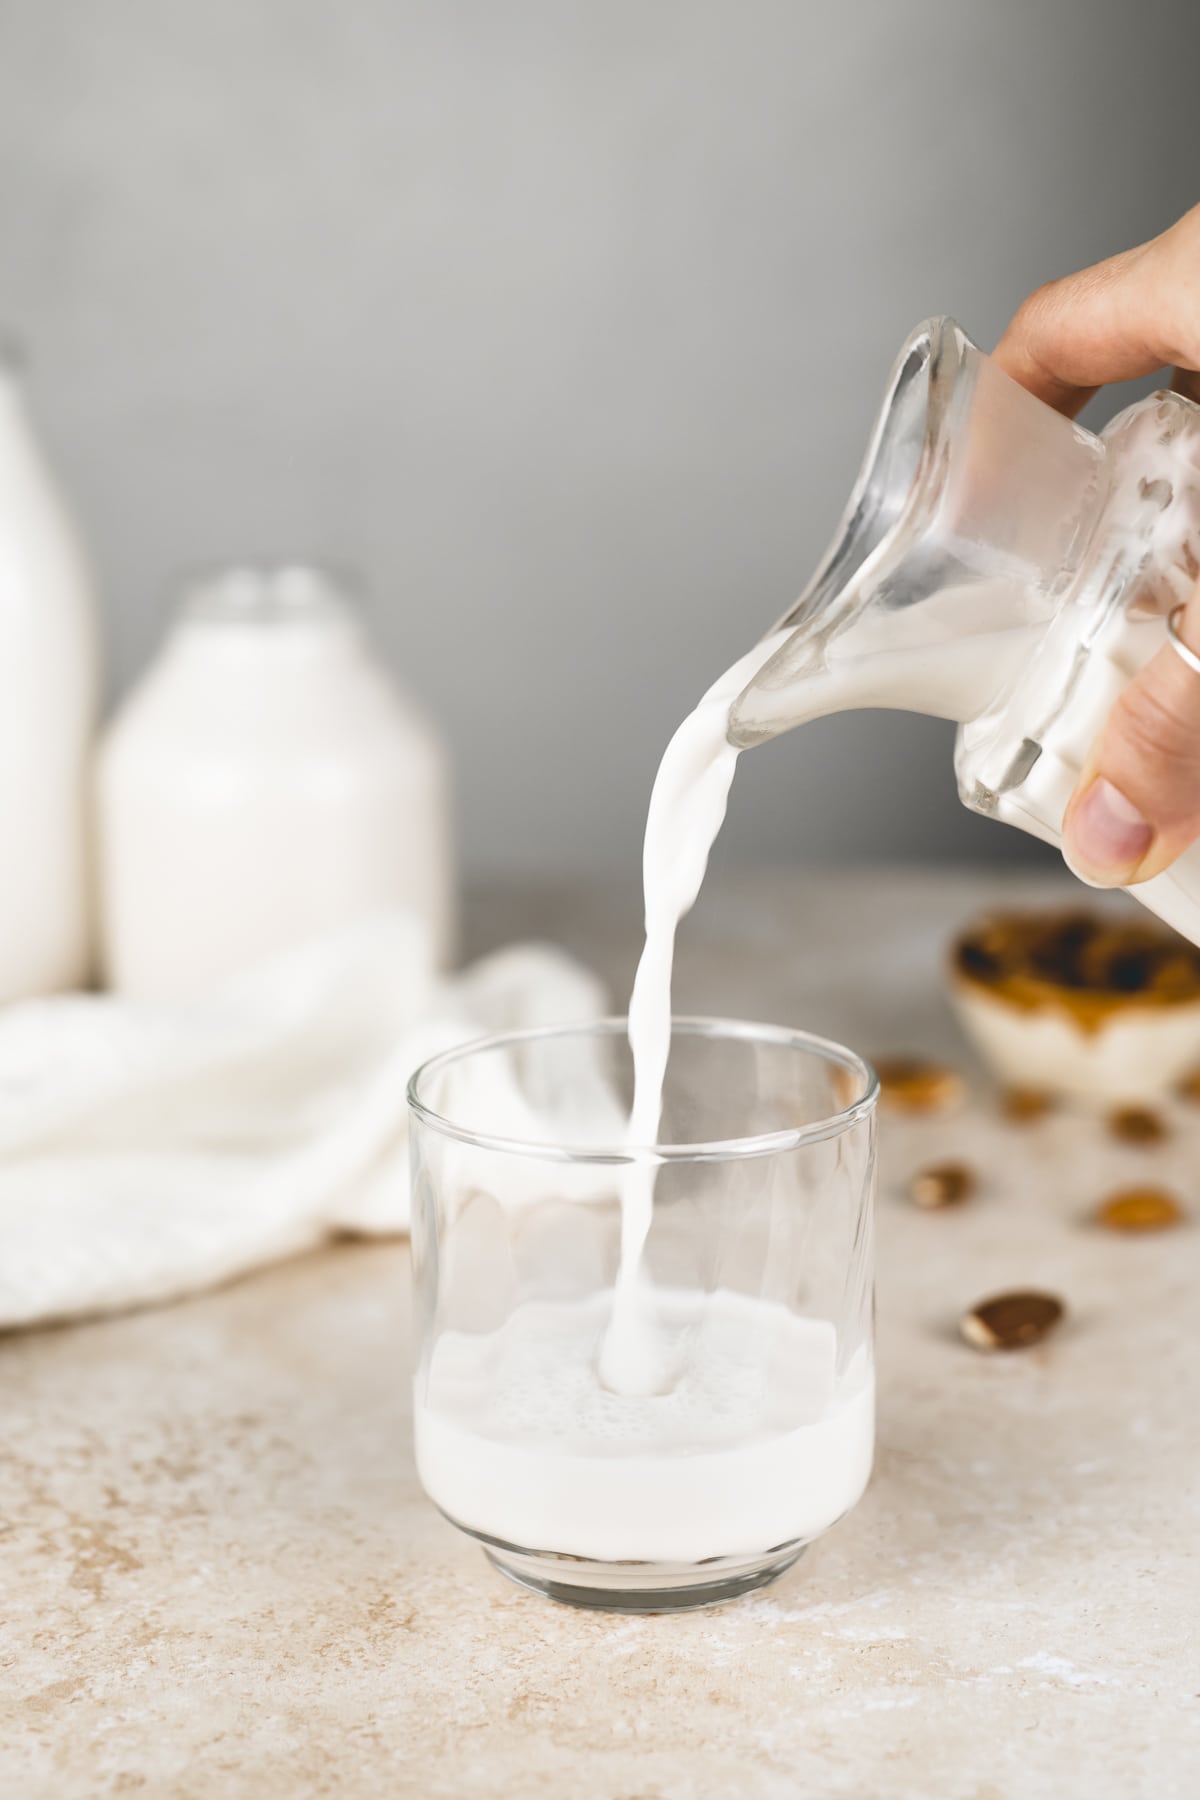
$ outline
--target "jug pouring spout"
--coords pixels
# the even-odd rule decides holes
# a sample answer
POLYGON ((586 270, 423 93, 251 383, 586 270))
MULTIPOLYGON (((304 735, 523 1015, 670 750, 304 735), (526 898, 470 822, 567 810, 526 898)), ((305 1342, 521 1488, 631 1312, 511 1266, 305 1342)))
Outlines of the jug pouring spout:
POLYGON ((729 738, 738 749, 763 742, 813 717, 858 707, 889 707, 928 713, 966 723, 982 714, 1019 672, 1031 639, 1043 631, 1069 588, 1102 509, 1108 475, 1101 441, 1031 396, 986 357, 950 318, 936 318, 917 327, 897 358, 855 487, 832 542, 808 587, 763 643, 764 660, 730 709, 729 738))

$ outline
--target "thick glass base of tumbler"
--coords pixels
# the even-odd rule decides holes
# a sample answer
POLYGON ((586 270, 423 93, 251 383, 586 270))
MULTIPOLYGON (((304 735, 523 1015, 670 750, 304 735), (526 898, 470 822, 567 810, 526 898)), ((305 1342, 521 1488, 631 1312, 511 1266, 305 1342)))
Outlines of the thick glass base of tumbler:
POLYGON ((796 1562, 807 1545, 796 1541, 757 1556, 718 1558, 696 1564, 606 1563, 564 1555, 528 1552, 487 1539, 480 1540, 492 1565, 511 1580, 547 1598, 573 1606, 622 1613, 660 1613, 699 1609, 729 1601, 774 1581, 796 1562))

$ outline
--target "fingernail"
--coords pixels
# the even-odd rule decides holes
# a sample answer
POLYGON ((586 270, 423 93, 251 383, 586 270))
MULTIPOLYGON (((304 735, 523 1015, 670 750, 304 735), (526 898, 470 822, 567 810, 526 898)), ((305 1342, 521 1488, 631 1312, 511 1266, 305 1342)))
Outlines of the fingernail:
POLYGON ((1086 877, 1102 885, 1115 885, 1132 875, 1149 850, 1154 830, 1133 804, 1105 778, 1097 777, 1089 786, 1071 814, 1067 835, 1068 858, 1070 865, 1086 877))

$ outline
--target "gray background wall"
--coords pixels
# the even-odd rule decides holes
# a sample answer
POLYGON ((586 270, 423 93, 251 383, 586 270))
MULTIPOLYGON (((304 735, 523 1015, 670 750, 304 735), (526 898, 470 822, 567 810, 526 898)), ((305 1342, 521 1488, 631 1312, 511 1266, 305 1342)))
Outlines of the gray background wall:
MULTIPOLYGON (((179 566, 262 551, 328 555, 360 566, 375 594, 376 625, 396 664, 441 718, 457 758, 464 850, 475 869, 634 869, 649 783, 665 738, 708 681, 789 603, 837 519, 895 346, 921 315, 948 310, 988 343, 1030 286, 1152 234, 1200 196, 1197 0, 726 0, 0 0, 0 311, 35 351, 35 400, 94 547, 106 599, 114 691, 149 656, 179 566)), ((1017 856, 1025 841, 961 813, 953 797, 946 726, 874 714, 828 722, 744 759, 722 857, 1017 856)))

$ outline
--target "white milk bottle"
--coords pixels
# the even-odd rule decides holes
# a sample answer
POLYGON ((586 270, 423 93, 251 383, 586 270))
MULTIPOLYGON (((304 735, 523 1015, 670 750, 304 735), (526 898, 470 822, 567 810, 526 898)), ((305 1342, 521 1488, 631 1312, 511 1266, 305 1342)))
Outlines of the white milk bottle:
POLYGON ((86 837, 87 764, 95 714, 97 672, 95 609, 91 583, 72 524, 33 435, 12 361, 0 354, 0 1003, 83 985, 90 972, 90 889, 86 837))
POLYGON ((438 738, 372 653, 355 609, 331 577, 311 567, 230 570, 198 585, 188 597, 162 651, 127 699, 104 738, 96 775, 103 963, 109 985, 128 996, 185 999, 277 952, 386 910, 405 907, 426 923, 431 961, 444 963, 454 939, 454 909, 446 763, 438 738))

